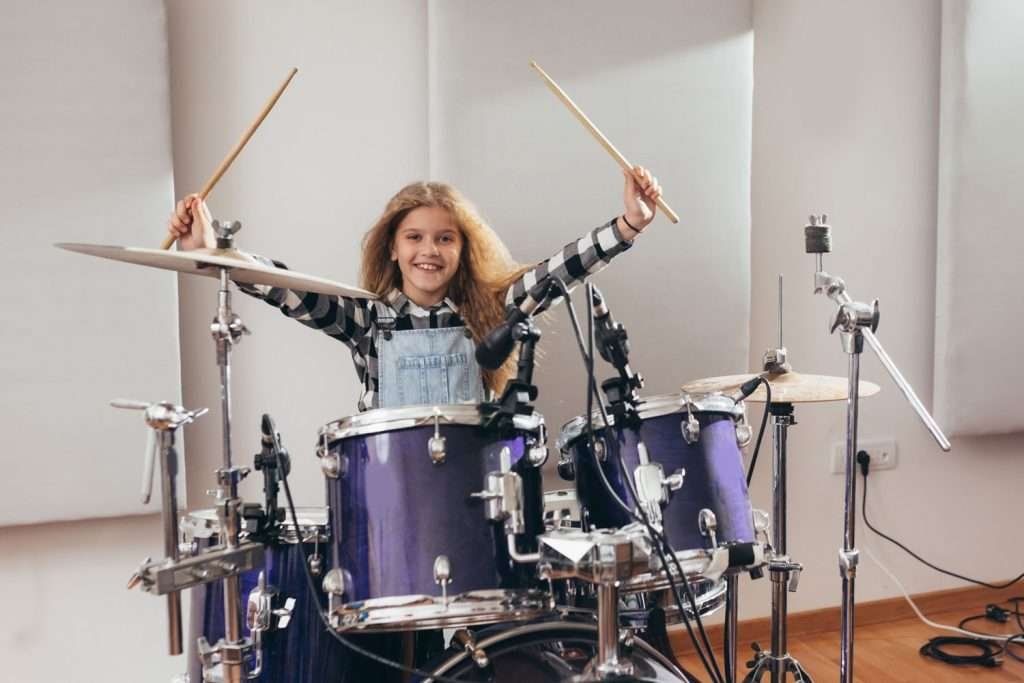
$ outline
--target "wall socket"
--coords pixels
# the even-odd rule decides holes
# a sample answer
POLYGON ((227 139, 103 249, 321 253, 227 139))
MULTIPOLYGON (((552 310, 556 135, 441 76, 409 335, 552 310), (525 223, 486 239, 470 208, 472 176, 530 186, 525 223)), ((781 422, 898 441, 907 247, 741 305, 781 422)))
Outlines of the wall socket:
MULTIPOLYGON (((896 468, 898 461, 897 441, 893 438, 876 438, 874 439, 858 439, 858 451, 863 450, 868 452, 871 456, 870 471, 896 468)), ((846 441, 834 443, 831 460, 831 473, 836 474, 845 474, 846 441)))

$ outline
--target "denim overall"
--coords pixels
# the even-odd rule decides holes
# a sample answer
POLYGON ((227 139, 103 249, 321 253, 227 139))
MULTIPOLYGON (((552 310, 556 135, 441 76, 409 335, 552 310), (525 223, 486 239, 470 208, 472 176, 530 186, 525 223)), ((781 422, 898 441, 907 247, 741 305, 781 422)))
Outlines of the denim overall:
POLYGON ((378 309, 376 340, 379 368, 379 408, 394 408, 412 405, 435 405, 455 403, 478 403, 484 401, 484 393, 481 370, 475 359, 475 345, 468 330, 465 326, 432 329, 394 330, 389 318, 381 316, 382 311, 378 309))

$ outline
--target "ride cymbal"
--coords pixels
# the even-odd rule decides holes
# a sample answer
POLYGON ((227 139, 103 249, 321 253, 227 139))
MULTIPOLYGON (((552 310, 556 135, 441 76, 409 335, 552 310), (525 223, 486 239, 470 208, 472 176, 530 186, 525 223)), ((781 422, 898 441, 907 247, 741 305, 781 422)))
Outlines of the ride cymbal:
MULTIPOLYGON (((785 373, 760 373, 768 382, 771 388, 773 403, 805 403, 814 402, 845 401, 848 396, 849 378, 841 377, 803 374, 790 371, 785 373)), ((744 383, 758 375, 746 374, 714 377, 695 380, 687 383, 681 387, 684 392, 691 393, 733 392, 744 383)), ((859 384, 859 397, 864 398, 877 394, 881 388, 874 383, 862 380, 859 384)), ((765 388, 761 385, 748 397, 749 401, 762 402, 766 400, 765 388)))
POLYGON ((56 247, 70 251, 128 263, 191 274, 218 277, 220 267, 230 268, 229 278, 237 283, 273 286, 301 291, 358 298, 375 299, 375 295, 363 289, 294 271, 264 265, 251 255, 235 249, 200 249, 184 252, 121 246, 78 243, 56 243, 56 247))

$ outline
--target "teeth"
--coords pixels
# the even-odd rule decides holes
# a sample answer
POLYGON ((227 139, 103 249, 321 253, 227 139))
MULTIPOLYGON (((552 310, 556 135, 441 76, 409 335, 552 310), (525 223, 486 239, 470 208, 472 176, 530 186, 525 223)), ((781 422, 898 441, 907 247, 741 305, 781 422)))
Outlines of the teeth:
POLYGON ((432 264, 415 264, 417 268, 429 271, 433 271, 440 270, 440 266, 432 264))

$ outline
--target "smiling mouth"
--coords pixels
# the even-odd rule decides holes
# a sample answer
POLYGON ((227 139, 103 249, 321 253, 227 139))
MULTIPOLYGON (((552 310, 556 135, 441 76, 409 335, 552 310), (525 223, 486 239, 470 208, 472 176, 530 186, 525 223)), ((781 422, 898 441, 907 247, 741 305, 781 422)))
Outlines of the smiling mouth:
POLYGON ((441 266, 436 264, 422 263, 412 264, 417 268, 429 272, 436 272, 442 270, 441 266))

